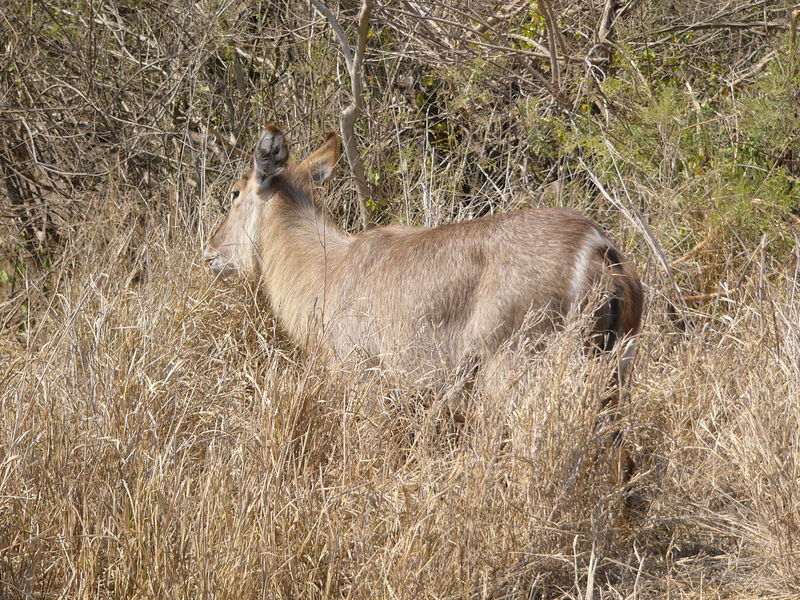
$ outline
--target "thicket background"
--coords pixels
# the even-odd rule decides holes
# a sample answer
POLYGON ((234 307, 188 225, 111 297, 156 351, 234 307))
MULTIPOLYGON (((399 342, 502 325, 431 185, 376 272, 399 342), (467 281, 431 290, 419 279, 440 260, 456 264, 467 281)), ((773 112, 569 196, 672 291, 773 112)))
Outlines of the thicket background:
MULTIPOLYGON (((399 389, 386 379, 324 369, 286 344, 267 307, 245 283, 216 284, 199 261, 204 240, 220 217, 230 182, 247 167, 260 126, 273 120, 288 132, 300 156, 318 143, 350 101, 347 74, 331 27, 307 2, 291 0, 174 2, 149 0, 47 2, 12 0, 0 7, 0 172, 0 596, 27 598, 376 598, 797 597, 800 593, 800 310, 798 302, 800 206, 800 61, 790 1, 747 0, 380 2, 373 9, 364 67, 365 111, 355 127, 371 190, 370 207, 378 223, 434 224, 527 206, 564 205, 586 212, 607 229, 631 257, 646 284, 648 307, 631 395, 619 422, 641 468, 631 486, 643 503, 634 518, 621 518, 622 494, 595 460, 607 437, 594 426, 604 374, 581 356, 575 336, 567 331, 535 362, 519 366, 519 384, 507 406, 487 405, 476 395, 464 426, 454 435, 429 390, 399 389)), ((324 199, 342 228, 359 230, 354 186, 344 163, 324 199)), ((343 0, 329 5, 352 37, 359 4, 343 0)))

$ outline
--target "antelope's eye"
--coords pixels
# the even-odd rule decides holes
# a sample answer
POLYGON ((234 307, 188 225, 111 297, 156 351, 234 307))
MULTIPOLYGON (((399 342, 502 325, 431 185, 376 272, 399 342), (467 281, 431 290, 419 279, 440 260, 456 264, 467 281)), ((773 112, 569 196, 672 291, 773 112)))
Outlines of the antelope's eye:
POLYGON ((225 204, 224 209, 226 210, 230 209, 230 208, 235 200, 239 197, 240 193, 241 192, 237 189, 233 189, 230 193, 228 200, 225 204))

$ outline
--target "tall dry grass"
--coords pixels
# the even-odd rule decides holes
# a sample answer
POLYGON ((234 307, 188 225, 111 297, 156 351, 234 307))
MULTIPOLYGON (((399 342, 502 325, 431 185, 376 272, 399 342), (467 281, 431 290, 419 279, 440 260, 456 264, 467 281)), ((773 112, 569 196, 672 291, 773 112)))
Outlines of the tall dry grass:
POLYGON ((766 265, 764 278, 691 314, 684 334, 669 321, 658 289, 652 288, 631 394, 617 422, 640 467, 627 493, 613 483, 605 457, 608 432, 595 426, 606 368, 582 357, 575 332, 564 332, 539 358, 517 366, 517 384, 502 402, 473 391, 459 426, 453 423, 438 391, 396 385, 390 376, 324 369, 283 342, 265 305, 241 282, 227 288, 214 282, 198 261, 201 240, 167 215, 146 214, 139 204, 114 194, 88 201, 85 223, 76 229, 63 256, 57 294, 29 282, 27 294, 5 302, 4 312, 30 305, 29 327, 4 335, 0 380, 0 591, 8 598, 599 598, 795 597, 800 592, 798 543, 800 478, 800 339, 797 271, 766 265), (625 494, 638 498, 640 513, 624 515, 625 494))
MULTIPOLYGON (((582 356, 578 330, 563 331, 538 357, 511 363, 511 391, 477 389, 453 400, 445 390, 398 382, 392 374, 324 368, 286 343, 256 291, 240 281, 227 288, 214 282, 198 259, 217 208, 260 126, 276 120, 304 150, 335 124, 348 99, 337 40, 305 0, 204 2, 12 2, 0 8, 0 122, 0 598, 727 598, 800 598, 800 286, 797 217, 797 62, 787 3, 692 0, 618 5, 608 73, 592 61, 604 2, 552 1, 562 40, 562 107, 548 88, 547 34, 535 10, 498 11, 498 2, 435 2, 432 20, 389 2, 375 9, 365 66, 366 112, 357 129, 379 221, 434 224, 538 203, 572 206, 599 221, 632 257, 647 286, 648 303, 630 395, 613 424, 597 415, 611 365, 582 356), (627 490, 615 484, 608 442, 618 429, 639 467, 627 490), (687 294, 736 290, 681 309, 674 282, 687 294)), ((352 184, 343 176, 325 199, 338 222, 355 223, 352 184)), ((341 1, 337 14, 348 32, 355 18, 353 2, 341 1)))

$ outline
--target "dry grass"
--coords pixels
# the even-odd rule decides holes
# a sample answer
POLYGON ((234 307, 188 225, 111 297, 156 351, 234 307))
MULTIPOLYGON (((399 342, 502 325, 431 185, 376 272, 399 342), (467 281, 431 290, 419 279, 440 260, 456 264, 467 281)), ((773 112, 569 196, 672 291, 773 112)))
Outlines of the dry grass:
MULTIPOLYGON (((800 285, 797 220, 798 138, 796 42, 786 39, 790 6, 776 2, 679 0, 668 3, 625 2, 613 31, 613 67, 601 78, 591 58, 604 2, 552 1, 565 45, 561 91, 572 107, 556 106, 536 42, 546 49, 546 33, 532 7, 503 17, 496 2, 434 2, 439 21, 409 14, 405 3, 384 3, 375 11, 365 66, 366 112, 357 129, 379 221, 431 224, 539 203, 572 206, 599 221, 631 256, 647 286, 648 305, 631 392, 616 421, 640 467, 628 491, 613 483, 608 428, 594 425, 610 366, 583 358, 576 330, 562 333, 540 357, 512 363, 510 392, 476 388, 459 407, 443 391, 399 383, 392 374, 325 369, 283 340, 268 310, 245 284, 217 285, 198 261, 214 212, 260 127, 272 120, 287 128, 299 155, 321 139, 348 103, 336 40, 306 0, 199 2, 12 2, 0 10, 5 53, 0 58, 0 444, 0 598, 467 598, 472 599, 799 598, 800 584, 800 285), (658 252, 673 263, 672 276, 687 296, 737 290, 686 310, 679 328, 669 315, 676 293, 658 252), (639 501, 639 514, 624 512, 625 499, 639 501)), ((325 201, 339 222, 355 223, 352 184, 344 175, 325 201)), ((352 2, 332 3, 347 31, 353 26, 352 2)))
POLYGON ((596 404, 607 372, 582 358, 569 331, 535 362, 521 366, 515 391, 502 403, 473 394, 462 427, 450 425, 435 391, 395 386, 390 377, 324 370, 280 340, 268 313, 244 285, 216 286, 197 260, 200 241, 155 218, 140 230, 128 226, 140 209, 119 199, 96 200, 119 216, 111 223, 101 210, 75 234, 59 266, 63 271, 57 294, 36 289, 36 281, 2 309, 17 312, 22 301, 32 306, 30 326, 2 337, 0 448, 0 583, 4 597, 69 598, 286 598, 313 597, 392 598, 791 597, 800 594, 798 540, 800 356, 797 274, 780 273, 692 316, 690 332, 679 334, 663 316, 664 307, 653 289, 630 400, 619 420, 641 466, 632 486, 643 502, 643 514, 621 518, 622 490, 612 484, 603 458, 606 433, 595 430, 596 404))

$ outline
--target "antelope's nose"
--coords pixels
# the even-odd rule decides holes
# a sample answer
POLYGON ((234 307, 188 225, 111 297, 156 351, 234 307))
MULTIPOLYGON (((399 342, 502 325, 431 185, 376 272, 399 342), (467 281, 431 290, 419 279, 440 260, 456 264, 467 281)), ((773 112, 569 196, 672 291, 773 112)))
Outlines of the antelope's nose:
POLYGON ((218 252, 211 251, 210 249, 206 248, 202 256, 202 260, 207 264, 215 276, 224 278, 225 277, 234 271, 229 259, 220 256, 218 252))

